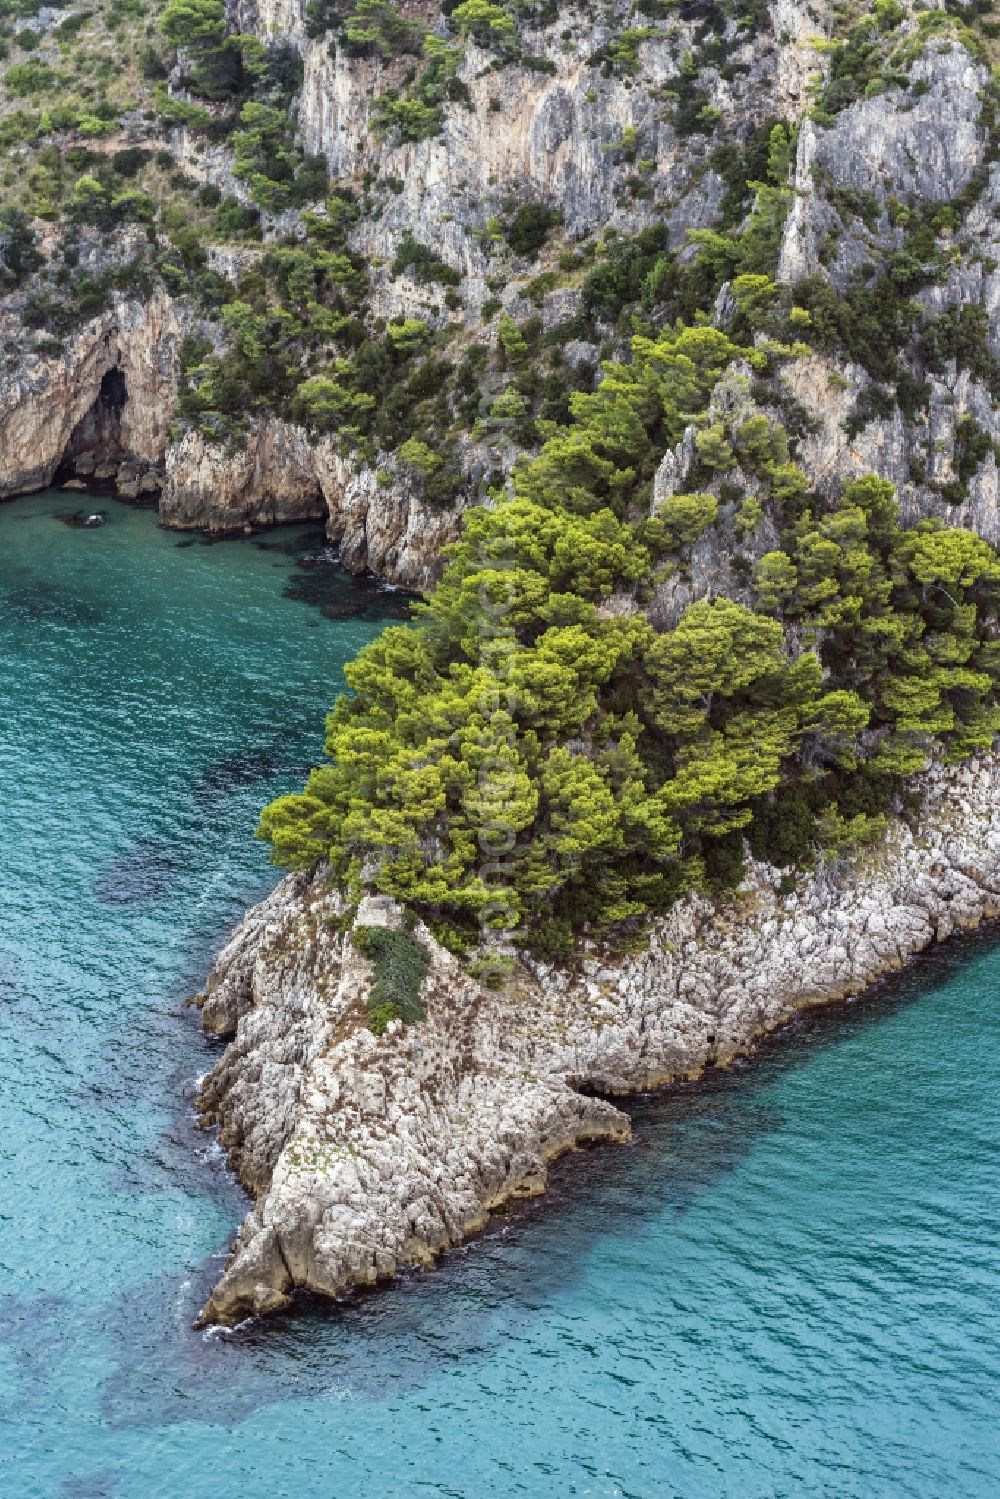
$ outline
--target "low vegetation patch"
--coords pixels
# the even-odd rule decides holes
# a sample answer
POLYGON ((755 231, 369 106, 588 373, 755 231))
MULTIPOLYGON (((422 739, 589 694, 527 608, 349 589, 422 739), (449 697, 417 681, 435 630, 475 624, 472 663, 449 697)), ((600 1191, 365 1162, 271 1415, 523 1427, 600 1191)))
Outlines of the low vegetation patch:
POLYGON ((352 939, 359 952, 374 965, 374 977, 369 996, 367 1015, 368 1029, 380 1036, 394 1019, 409 1024, 426 1018, 426 1009, 420 998, 420 991, 430 965, 430 957, 424 945, 409 932, 380 926, 368 925, 353 928, 352 939))

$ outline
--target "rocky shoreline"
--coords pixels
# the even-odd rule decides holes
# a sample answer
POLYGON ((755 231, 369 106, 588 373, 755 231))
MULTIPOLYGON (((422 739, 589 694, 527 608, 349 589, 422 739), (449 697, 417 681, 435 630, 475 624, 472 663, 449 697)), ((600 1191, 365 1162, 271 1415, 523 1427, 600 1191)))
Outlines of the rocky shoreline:
MULTIPOLYGON (((442 548, 456 537, 465 497, 445 508, 426 503, 408 471, 390 454, 365 464, 340 451, 333 436, 314 441, 303 428, 272 416, 248 420, 239 443, 209 442, 194 428, 180 433, 174 428, 182 338, 200 326, 180 300, 159 289, 144 303, 116 293, 105 312, 68 337, 60 353, 32 351, 12 368, 0 369, 0 500, 58 485, 76 493, 109 492, 124 500, 157 506, 161 525, 176 531, 203 531, 218 537, 246 535, 274 525, 307 521, 321 522, 345 569, 357 575, 370 571, 387 582, 411 591, 426 592, 438 576, 442 548)), ((469 443, 464 458, 472 480, 496 460, 491 447, 469 443)), ((16 345, 20 325, 17 307, 0 307, 0 341, 16 345)), ((117 251, 123 254, 130 241, 126 235, 117 251)))
MULTIPOLYGON (((501 1203, 545 1191, 547 1162, 583 1142, 626 1140, 631 1122, 608 1098, 695 1077, 709 1065, 725 1066, 803 1008, 859 993, 938 940, 1000 914, 1000 754, 933 769, 922 779, 923 806, 916 824, 895 819, 878 847, 798 879, 796 893, 786 894, 777 871, 755 863, 738 894, 723 903, 689 896, 656 925, 643 952, 613 962, 591 953, 575 973, 537 965, 522 967, 504 992, 482 990, 421 926, 415 931, 432 955, 422 992, 427 1020, 374 1037, 364 1023, 372 967, 343 932, 338 898, 320 877, 290 876, 244 918, 221 953, 200 999, 206 1032, 231 1039, 199 1094, 203 1123, 216 1127, 230 1162, 255 1203, 238 1234, 226 1271, 200 1315, 201 1326, 284 1309, 298 1288, 330 1297, 392 1277, 402 1266, 423 1264, 480 1229, 501 1203)), ((368 898, 358 911, 358 923, 398 925, 402 914, 388 899, 368 898)))

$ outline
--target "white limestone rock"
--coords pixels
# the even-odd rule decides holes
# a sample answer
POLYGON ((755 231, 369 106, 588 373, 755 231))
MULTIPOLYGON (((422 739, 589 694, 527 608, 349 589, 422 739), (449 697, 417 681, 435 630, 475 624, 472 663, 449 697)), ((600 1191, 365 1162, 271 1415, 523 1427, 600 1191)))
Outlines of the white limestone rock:
MULTIPOLYGON (((481 989, 421 926, 416 933, 432 955, 423 990, 427 1019, 376 1037, 364 1026, 370 966, 339 928, 340 904, 322 877, 290 876, 236 928, 206 986, 206 1024, 235 1034, 203 1088, 201 1105, 256 1203, 238 1236, 228 1268, 202 1312, 202 1323, 227 1322, 285 1306, 296 1287, 335 1297, 352 1286, 386 1279, 408 1264, 425 1264, 481 1227, 492 1210, 509 1199, 544 1190, 548 1161, 584 1141, 627 1139, 630 1120, 606 1099, 697 1075, 709 1063, 726 1065, 802 1007, 859 992, 943 935, 1000 914, 1000 754, 955 767, 934 767, 921 782, 924 802, 917 830, 896 819, 876 849, 801 878, 794 898, 776 893, 777 871, 754 863, 744 888, 725 904, 688 896, 652 928, 646 950, 620 961, 589 957, 578 973, 525 963, 501 994, 481 989)), ((382 898, 363 902, 357 921, 396 924, 399 910, 382 898)))

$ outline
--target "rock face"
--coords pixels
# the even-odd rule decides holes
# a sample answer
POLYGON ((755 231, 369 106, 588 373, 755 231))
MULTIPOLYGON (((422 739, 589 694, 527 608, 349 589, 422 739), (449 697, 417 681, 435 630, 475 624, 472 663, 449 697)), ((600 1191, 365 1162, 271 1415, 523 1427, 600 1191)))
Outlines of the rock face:
POLYGON ((230 535, 262 526, 309 519, 323 520, 344 566, 355 574, 370 570, 382 578, 418 593, 431 587, 443 545, 455 536, 457 517, 454 508, 434 509, 424 502, 399 464, 376 471, 340 452, 333 438, 313 442, 302 428, 275 419, 252 423, 237 451, 207 441, 193 429, 169 450, 160 513, 162 524, 175 529, 203 529, 230 535))
MULTIPOLYGON (((300 0, 237 0, 230 15, 240 30, 297 50, 304 66, 296 120, 303 147, 325 157, 332 179, 365 203, 349 244, 367 263, 369 322, 414 315, 454 337, 447 356, 457 362, 476 344, 495 344, 499 307, 521 322, 539 316, 546 335, 579 312, 581 274, 560 277, 558 252, 606 231, 628 236, 659 220, 683 257, 686 232, 716 224, 726 192, 724 150, 768 120, 799 125, 793 197, 782 240, 778 276, 789 285, 817 272, 842 294, 865 269, 881 269, 906 245, 904 210, 966 198, 944 269, 915 295, 928 315, 970 305, 984 312, 989 353, 1000 360, 1000 170, 982 111, 989 72, 953 35, 934 36, 871 97, 861 97, 823 124, 805 114, 836 17, 830 5, 773 0, 750 29, 736 28, 726 55, 699 62, 698 88, 719 135, 702 134, 697 119, 681 127, 672 106, 707 27, 700 7, 678 7, 667 26, 640 27, 629 62, 612 67, 606 56, 621 40, 625 12, 564 11, 546 27, 519 20, 520 61, 506 62, 469 40, 437 134, 404 143, 373 128, 373 101, 402 85, 407 60, 352 54, 332 34, 310 37, 300 0), (516 204, 545 205, 561 217, 557 248, 535 257, 515 253, 498 229, 516 204), (404 236, 411 236, 461 278, 461 297, 393 262, 404 236)), ((177 432, 178 353, 184 333, 195 331, 220 348, 225 334, 184 295, 160 283, 146 303, 119 293, 52 351, 21 294, 0 301, 0 497, 43 487, 59 469, 115 483, 127 498, 163 491, 163 524, 226 533, 289 520, 324 519, 345 564, 422 591, 437 575, 441 545, 454 537, 483 467, 509 472, 513 450, 486 462, 470 435, 461 439, 464 486, 455 503, 435 510, 391 455, 356 457, 275 417, 255 418, 238 442, 212 442, 195 427, 177 432)), ((846 478, 872 469, 896 484, 906 521, 931 515, 1000 541, 1000 431, 990 382, 953 357, 910 373, 921 396, 907 413, 858 364, 818 354, 786 362, 780 378, 812 425, 795 455, 821 488, 833 490, 846 478), (969 474, 969 432, 989 439, 969 474)), ((208 244, 207 265, 232 286, 256 274, 270 244, 304 233, 297 210, 263 215, 264 245, 208 244)), ((232 149, 173 129, 170 147, 189 178, 248 203, 248 188, 234 175, 232 149)), ((126 226, 112 236, 83 231, 79 264, 96 273, 142 259, 142 230, 126 226)), ((440 13, 416 0, 409 10, 455 41, 440 13)), ((683 590, 675 589, 662 618, 682 608, 683 590)))
POLYGON ((266 421, 254 423, 245 438, 231 446, 209 442, 195 429, 190 429, 168 454, 165 486, 160 508, 162 523, 175 529, 203 528, 227 535, 251 529, 256 525, 322 518, 325 514, 323 495, 315 473, 314 458, 303 430, 282 423, 266 421))
POLYGON ((798 456, 808 472, 816 475, 821 489, 833 493, 844 480, 874 472, 894 483, 904 525, 934 516, 944 524, 975 530, 994 545, 1000 544, 1000 476, 995 450, 988 451, 960 502, 948 502, 940 489, 956 478, 962 420, 972 418, 987 434, 1000 430, 990 394, 965 370, 954 368, 930 379, 927 405, 914 421, 907 422, 898 408, 890 417, 870 421, 852 438, 846 438, 845 427, 858 392, 869 384, 865 372, 855 365, 840 365, 819 355, 797 361, 782 373, 783 384, 814 420, 815 429, 802 440, 798 456))
MULTIPOLYGON (((484 281, 489 262, 481 233, 509 196, 558 206, 569 237, 576 239, 606 225, 627 234, 678 209, 677 240, 690 224, 710 221, 722 193, 714 171, 706 194, 701 146, 677 134, 660 103, 698 29, 696 18, 679 14, 670 34, 649 26, 633 67, 615 71, 594 66, 594 54, 617 40, 623 18, 572 10, 545 27, 524 27, 521 45, 530 64, 497 66, 497 53, 469 41, 457 74, 465 98, 446 109, 440 134, 396 144, 373 129, 375 99, 400 82, 400 64, 351 54, 331 36, 308 37, 303 7, 280 0, 241 0, 243 23, 265 38, 292 43, 302 56, 305 71, 300 116, 304 145, 325 157, 334 178, 356 179, 366 172, 397 184, 383 211, 358 226, 357 246, 378 256, 409 231, 472 281, 470 307, 475 317, 488 293, 484 281), (627 190, 629 169, 620 143, 633 131, 648 183, 641 194, 627 190)), ((810 58, 803 6, 788 35, 788 15, 776 16, 764 37, 734 43, 732 61, 740 65, 723 76, 714 66, 705 73, 713 104, 726 126, 769 115, 797 114, 804 101, 802 86, 810 58)), ((411 312, 418 287, 390 286, 385 312, 411 312)), ((428 20, 441 22, 429 7, 428 20)))
MULTIPOLYGON (((981 102, 990 71, 954 40, 943 36, 912 63, 906 84, 852 104, 825 127, 805 118, 800 124, 793 198, 782 241, 777 277, 790 285, 817 272, 841 293, 862 282, 867 271, 887 269, 894 254, 907 252, 907 218, 900 205, 959 205, 946 263, 914 297, 920 309, 932 317, 961 309, 982 309, 989 356, 1000 358, 1000 166, 984 125, 981 102)), ((819 356, 790 362, 782 372, 783 383, 814 424, 797 457, 821 488, 831 492, 845 479, 873 471, 895 484, 906 524, 933 515, 945 524, 973 528, 995 544, 1000 540, 1000 480, 995 449, 1000 437, 994 389, 964 366, 967 349, 916 372, 921 398, 907 415, 890 399, 891 415, 871 411, 853 430, 849 419, 873 394, 874 382, 860 365, 819 356), (971 420, 993 443, 969 478, 962 498, 948 494, 962 467, 961 431, 971 420)))
MULTIPOLYGON (((84 474, 93 474, 98 462, 109 469, 101 478, 112 478, 124 461, 129 479, 145 474, 161 471, 169 441, 169 426, 176 397, 178 351, 186 320, 184 311, 161 290, 145 302, 116 298, 101 317, 90 322, 69 339, 58 356, 29 357, 0 374, 0 499, 47 486, 64 460, 84 474)), ((16 319, 7 314, 2 331, 9 337, 16 319)))
MULTIPOLYGON (((220 955, 202 998, 205 1030, 233 1038, 200 1094, 204 1121, 219 1127, 221 1142, 255 1203, 238 1235, 228 1268, 204 1309, 200 1321, 229 1323, 285 1307, 296 1287, 330 1296, 392 1276, 404 1264, 423 1264, 481 1227, 496 1205, 545 1188, 547 1161, 585 1140, 625 1140, 630 1120, 601 1094, 624 1094, 696 1075, 709 1064, 725 1065, 801 1007, 855 994, 934 942, 1000 913, 1000 756, 928 773, 918 831, 897 819, 881 844, 855 863, 824 867, 783 896, 774 870, 757 864, 736 899, 723 905, 688 897, 657 925, 643 954, 616 962, 589 957, 580 972, 522 967, 504 992, 482 990, 422 927, 415 933, 432 954, 423 990, 427 1019, 404 1028, 397 1021, 378 1039, 364 1025, 371 967, 341 930, 339 903, 320 877, 291 876, 246 917, 220 955)), ((357 912, 359 923, 396 925, 400 914, 391 901, 369 897, 357 912)))
POLYGON ((980 94, 988 80, 988 69, 975 63, 966 49, 949 38, 934 44, 914 62, 908 76, 908 87, 861 99, 825 127, 804 119, 800 133, 795 178, 796 198, 782 247, 779 276, 790 283, 823 267, 835 284, 842 286, 861 260, 872 236, 896 247, 904 235, 879 215, 875 230, 859 222, 839 240, 834 259, 821 260, 822 239, 831 228, 841 229, 833 199, 837 188, 873 195, 881 210, 891 195, 900 200, 943 204, 957 199, 983 160, 987 141, 980 120, 980 94))

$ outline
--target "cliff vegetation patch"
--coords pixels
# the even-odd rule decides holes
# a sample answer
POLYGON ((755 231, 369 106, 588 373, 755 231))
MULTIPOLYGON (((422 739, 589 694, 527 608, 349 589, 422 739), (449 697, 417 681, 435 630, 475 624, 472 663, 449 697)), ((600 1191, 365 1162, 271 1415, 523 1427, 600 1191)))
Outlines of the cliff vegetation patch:
POLYGON ((374 1034, 381 1035, 392 1021, 399 1020, 407 1024, 426 1018, 426 1010, 419 994, 431 962, 426 947, 408 931, 369 925, 353 927, 351 938, 358 951, 373 964, 374 974, 368 1000, 367 1025, 374 1034))

